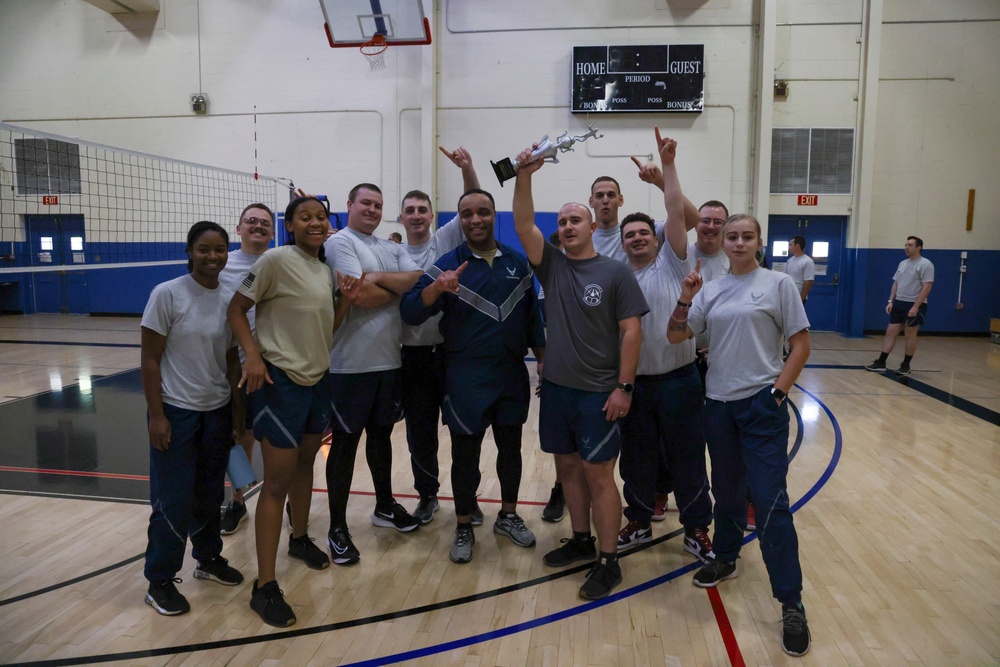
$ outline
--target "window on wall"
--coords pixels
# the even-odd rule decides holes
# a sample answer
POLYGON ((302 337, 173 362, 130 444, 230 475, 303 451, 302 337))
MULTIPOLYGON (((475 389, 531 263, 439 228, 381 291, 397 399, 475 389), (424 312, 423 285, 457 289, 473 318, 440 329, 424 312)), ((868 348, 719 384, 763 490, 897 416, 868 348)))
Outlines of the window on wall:
POLYGON ((17 176, 17 195, 80 194, 82 190, 79 145, 52 139, 33 139, 15 139, 15 168, 17 176))
POLYGON ((854 129, 787 128, 777 128, 772 131, 771 194, 852 194, 852 189, 854 129))

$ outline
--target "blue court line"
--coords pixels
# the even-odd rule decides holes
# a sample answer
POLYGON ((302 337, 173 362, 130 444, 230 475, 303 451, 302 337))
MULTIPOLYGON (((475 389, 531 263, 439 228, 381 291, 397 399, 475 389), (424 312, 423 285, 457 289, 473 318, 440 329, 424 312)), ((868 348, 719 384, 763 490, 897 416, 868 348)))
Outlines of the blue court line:
MULTIPOLYGON (((275 632, 265 635, 135 651, 37 661, 23 664, 53 666, 88 664, 136 659, 226 648, 325 633, 434 611, 514 592, 582 572, 589 568, 590 564, 586 563, 553 574, 486 592, 429 605, 357 619, 307 628, 275 632)), ((702 565, 698 560, 685 566, 628 589, 612 594, 605 598, 512 626, 446 643, 397 654, 369 659, 351 665, 385 665, 440 653, 507 636, 572 617, 635 595, 699 569, 702 565)), ((790 509, 794 513, 818 492, 831 476, 840 458, 842 439, 840 428, 832 412, 811 393, 799 386, 795 385, 824 409, 834 426, 835 438, 834 455, 826 470, 814 486, 790 509)), ((637 548, 622 556, 624 558, 683 534, 683 529, 678 529, 637 548)), ((799 431, 789 459, 798 451, 803 438, 801 417, 798 408, 789 400, 796 415, 799 431)), ((757 533, 753 532, 744 538, 744 546, 757 539, 757 533)))

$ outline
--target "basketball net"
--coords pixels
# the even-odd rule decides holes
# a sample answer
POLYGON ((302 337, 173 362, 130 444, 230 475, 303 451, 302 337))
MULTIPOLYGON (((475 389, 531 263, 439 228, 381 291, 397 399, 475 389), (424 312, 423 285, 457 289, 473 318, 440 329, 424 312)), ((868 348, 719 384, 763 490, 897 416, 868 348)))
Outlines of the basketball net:
POLYGON ((371 71, 377 71, 385 69, 385 65, 384 54, 388 47, 382 34, 376 33, 372 39, 361 46, 360 51, 367 59, 369 63, 371 71))

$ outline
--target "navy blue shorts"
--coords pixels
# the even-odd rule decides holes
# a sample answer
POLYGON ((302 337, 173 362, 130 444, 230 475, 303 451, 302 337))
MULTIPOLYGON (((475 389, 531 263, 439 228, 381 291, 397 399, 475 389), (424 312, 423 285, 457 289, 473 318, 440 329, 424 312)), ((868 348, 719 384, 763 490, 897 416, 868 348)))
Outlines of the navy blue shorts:
POLYGON ((300 444, 304 434, 324 434, 330 423, 330 399, 329 386, 326 376, 313 386, 297 385, 284 371, 265 361, 266 368, 273 384, 264 383, 262 388, 250 394, 250 400, 254 414, 253 431, 256 439, 263 442, 265 438, 274 446, 280 448, 297 448, 300 444))
POLYGON ((540 401, 539 433, 542 451, 552 454, 567 454, 578 453, 585 462, 596 463, 611 461, 617 457, 621 448, 621 429, 618 421, 608 421, 603 408, 611 392, 590 392, 557 385, 543 379, 540 401))
POLYGON ((908 327, 914 327, 923 326, 927 310, 927 303, 921 304, 915 317, 911 318, 908 315, 915 302, 902 301, 896 298, 892 303, 890 314, 890 324, 904 324, 908 327))
POLYGON ((352 374, 336 373, 329 373, 332 402, 331 426, 332 432, 359 434, 366 428, 391 427, 403 417, 401 397, 401 369, 352 374))

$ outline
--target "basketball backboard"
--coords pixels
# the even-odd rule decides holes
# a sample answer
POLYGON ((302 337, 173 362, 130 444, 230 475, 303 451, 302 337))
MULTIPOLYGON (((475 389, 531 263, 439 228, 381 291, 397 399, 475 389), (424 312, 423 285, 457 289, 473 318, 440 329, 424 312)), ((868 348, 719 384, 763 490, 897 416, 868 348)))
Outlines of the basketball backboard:
POLYGON ((421 0, 320 0, 325 20, 326 33, 331 47, 359 47, 373 41, 376 35, 382 35, 384 43, 390 46, 423 45, 431 43, 430 24, 424 14, 421 0))

